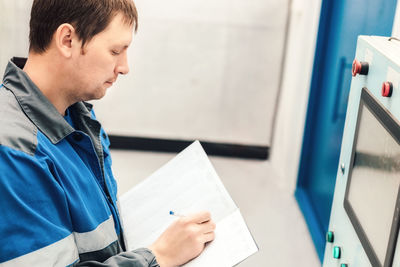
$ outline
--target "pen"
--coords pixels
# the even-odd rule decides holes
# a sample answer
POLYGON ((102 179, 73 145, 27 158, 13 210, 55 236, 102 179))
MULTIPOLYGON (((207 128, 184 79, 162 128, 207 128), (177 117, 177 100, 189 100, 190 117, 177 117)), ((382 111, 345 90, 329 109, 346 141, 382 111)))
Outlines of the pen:
POLYGON ((173 211, 169 211, 169 214, 173 216, 182 217, 184 217, 184 215, 176 213, 173 211))

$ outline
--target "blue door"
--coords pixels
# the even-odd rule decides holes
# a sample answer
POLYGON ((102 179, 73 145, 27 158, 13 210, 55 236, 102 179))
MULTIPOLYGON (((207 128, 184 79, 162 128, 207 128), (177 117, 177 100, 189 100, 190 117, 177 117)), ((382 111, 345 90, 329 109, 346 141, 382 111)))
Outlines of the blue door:
POLYGON ((348 98, 351 80, 351 70, 356 48, 357 35, 377 35, 390 36, 392 29, 396 7, 396 0, 322 0, 321 14, 310 94, 299 171, 295 196, 304 215, 321 262, 323 258, 325 245, 325 233, 328 229, 330 213, 334 190, 348 98))

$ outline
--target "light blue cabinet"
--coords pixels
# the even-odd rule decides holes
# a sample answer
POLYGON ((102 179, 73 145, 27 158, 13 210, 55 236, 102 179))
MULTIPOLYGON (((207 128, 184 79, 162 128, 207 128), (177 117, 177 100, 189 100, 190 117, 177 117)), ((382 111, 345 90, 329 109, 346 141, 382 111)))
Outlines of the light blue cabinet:
POLYGON ((337 174, 335 190, 328 233, 333 233, 334 237, 332 243, 327 240, 323 267, 335 267, 344 264, 353 267, 400 267, 400 249, 398 236, 400 223, 400 89, 400 41, 386 37, 366 36, 361 36, 358 41, 355 59, 368 65, 368 75, 356 75, 352 80, 346 119, 337 174))

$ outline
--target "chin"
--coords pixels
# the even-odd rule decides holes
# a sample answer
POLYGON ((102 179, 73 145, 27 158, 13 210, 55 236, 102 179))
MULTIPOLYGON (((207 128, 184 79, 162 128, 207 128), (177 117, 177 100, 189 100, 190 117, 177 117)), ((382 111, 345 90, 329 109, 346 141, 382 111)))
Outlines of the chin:
POLYGON ((90 94, 86 95, 85 99, 83 100, 85 101, 98 100, 104 97, 106 93, 106 90, 102 88, 103 89, 100 89, 96 92, 94 94, 90 94))
POLYGON ((106 95, 107 89, 107 88, 102 89, 104 90, 99 91, 99 93, 97 97, 97 99, 101 99, 102 98, 106 95))
POLYGON ((103 93, 95 95, 92 99, 93 100, 98 100, 102 98, 106 95, 106 92, 103 92, 103 93))

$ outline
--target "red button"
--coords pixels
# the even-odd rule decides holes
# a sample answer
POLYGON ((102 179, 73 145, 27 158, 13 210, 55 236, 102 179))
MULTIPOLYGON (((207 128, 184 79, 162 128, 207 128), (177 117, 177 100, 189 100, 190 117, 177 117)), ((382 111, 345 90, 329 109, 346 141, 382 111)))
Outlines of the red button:
POLYGON ((356 58, 353 62, 352 69, 352 76, 354 77, 358 74, 363 75, 367 75, 368 73, 369 68, 369 64, 366 62, 359 62, 356 58))
POLYGON ((393 89, 393 84, 390 82, 387 81, 382 84, 382 96, 385 97, 391 97, 393 89))

